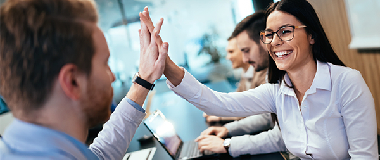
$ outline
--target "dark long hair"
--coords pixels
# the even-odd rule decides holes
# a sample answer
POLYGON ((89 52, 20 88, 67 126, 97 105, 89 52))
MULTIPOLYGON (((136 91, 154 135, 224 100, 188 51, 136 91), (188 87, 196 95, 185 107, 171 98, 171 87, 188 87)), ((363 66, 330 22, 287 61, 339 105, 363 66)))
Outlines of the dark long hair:
MULTIPOLYGON (((280 11, 285 12, 292 15, 297 18, 300 22, 307 26, 305 29, 308 34, 311 34, 315 42, 312 47, 312 51, 314 60, 317 60, 323 62, 329 62, 335 65, 345 66, 343 62, 339 59, 337 55, 334 51, 330 43, 315 11, 311 4, 306 0, 281 0, 281 1, 274 3, 267 9, 266 14, 266 18, 274 11, 280 11)), ((268 76, 269 80, 269 83, 281 83, 282 80, 286 72, 278 69, 273 59, 270 57, 269 68, 269 72, 268 76)))

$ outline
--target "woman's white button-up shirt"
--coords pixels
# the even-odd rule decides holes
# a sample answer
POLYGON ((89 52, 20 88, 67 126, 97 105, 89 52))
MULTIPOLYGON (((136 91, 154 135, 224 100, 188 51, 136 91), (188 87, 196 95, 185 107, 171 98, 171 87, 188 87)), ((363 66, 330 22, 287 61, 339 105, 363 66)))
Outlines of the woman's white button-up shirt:
POLYGON ((368 160, 373 159, 378 159, 376 120, 374 101, 369 89, 366 84, 359 71, 350 68, 317 61, 317 70, 312 84, 305 94, 300 106, 287 73, 280 84, 264 84, 256 88, 243 92, 224 93, 213 91, 200 83, 191 75, 186 71, 182 82, 176 87, 167 80, 168 85, 174 92, 205 112, 209 115, 224 116, 247 116, 270 112, 276 113, 278 118, 283 138, 287 148, 291 152, 295 155, 304 159, 364 159, 368 160))

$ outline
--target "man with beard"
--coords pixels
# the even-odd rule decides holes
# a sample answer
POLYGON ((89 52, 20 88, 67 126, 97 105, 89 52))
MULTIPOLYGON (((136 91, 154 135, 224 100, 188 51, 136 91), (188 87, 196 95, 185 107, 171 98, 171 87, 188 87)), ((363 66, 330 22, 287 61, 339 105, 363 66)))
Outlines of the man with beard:
MULTIPOLYGON (((258 154, 282 151, 287 151, 281 136, 281 132, 276 124, 275 128, 270 112, 257 115, 253 115, 237 121, 228 123, 221 127, 217 126, 210 127, 203 131, 199 137, 196 140, 201 151, 208 150, 218 153, 229 153, 231 156, 236 157, 240 155, 249 154, 253 155, 258 154)), ((260 41, 259 32, 265 29, 265 12, 260 11, 246 17, 240 22, 236 26, 230 38, 236 38, 237 42, 237 46, 243 54, 243 62, 248 63, 253 66, 255 71, 250 86, 247 90, 255 88, 262 84, 266 83, 267 72, 269 63, 269 55, 266 50, 264 44, 260 41)))
POLYGON ((110 108, 113 95, 111 84, 116 78, 108 65, 110 53, 104 36, 97 24, 98 16, 94 0, 83 0, 79 1, 65 0, 9 0, 0 7, 0 93, 7 103, 15 118, 14 122, 8 127, 0 141, 0 159, 118 159, 122 159, 137 128, 145 115, 145 110, 141 107, 149 91, 154 87, 153 82, 162 76, 168 46, 166 42, 159 49, 155 43, 162 21, 157 24, 154 34, 150 35, 146 27, 143 23, 140 31, 141 59, 137 76, 128 93, 111 115, 110 108), (89 128, 105 122, 104 127, 92 144, 88 148, 84 143, 88 134, 89 128))

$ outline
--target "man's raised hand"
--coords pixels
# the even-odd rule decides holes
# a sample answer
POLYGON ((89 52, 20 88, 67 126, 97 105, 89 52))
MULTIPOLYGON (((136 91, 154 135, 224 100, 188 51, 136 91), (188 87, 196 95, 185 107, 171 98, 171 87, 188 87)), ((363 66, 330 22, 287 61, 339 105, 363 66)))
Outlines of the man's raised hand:
POLYGON ((165 60, 167 56, 168 50, 168 43, 162 43, 162 40, 160 46, 157 45, 157 40, 162 38, 159 38, 159 34, 161 27, 163 23, 163 19, 161 18, 154 29, 150 32, 149 29, 146 24, 142 22, 141 25, 141 29, 139 30, 140 44, 140 56, 139 73, 141 78, 151 83, 160 78, 165 68, 165 60))

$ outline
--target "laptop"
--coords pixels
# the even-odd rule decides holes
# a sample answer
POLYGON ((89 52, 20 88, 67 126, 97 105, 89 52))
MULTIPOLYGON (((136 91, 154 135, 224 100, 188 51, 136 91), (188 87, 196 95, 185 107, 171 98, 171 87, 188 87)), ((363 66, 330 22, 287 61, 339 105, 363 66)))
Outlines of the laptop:
POLYGON ((157 141, 161 144, 168 154, 175 160, 198 159, 207 159, 217 157, 218 154, 214 153, 210 151, 206 151, 203 153, 200 152, 198 148, 198 143, 194 141, 185 141, 187 142, 182 141, 175 131, 174 127, 165 117, 161 111, 157 110, 152 113, 149 117, 144 120, 144 124, 153 135, 157 141))

